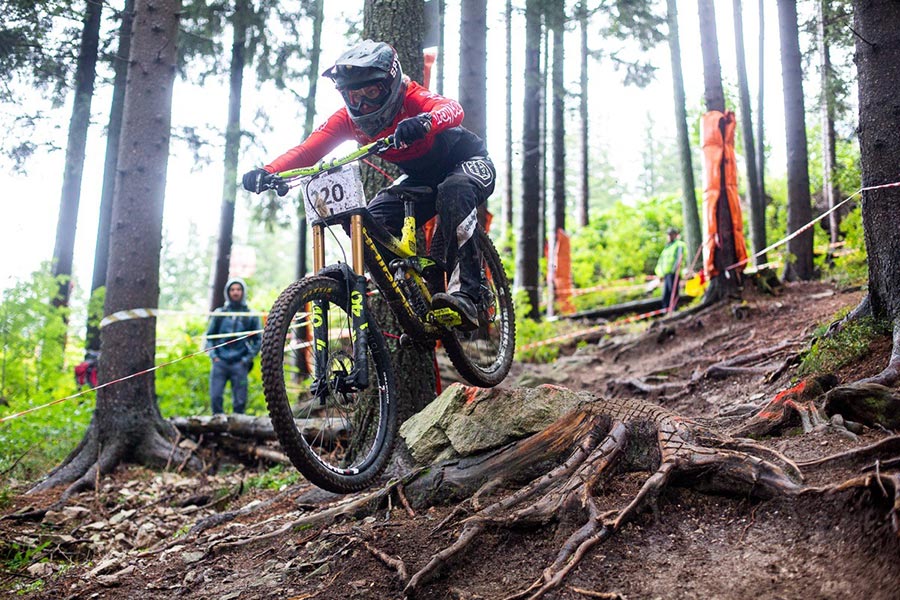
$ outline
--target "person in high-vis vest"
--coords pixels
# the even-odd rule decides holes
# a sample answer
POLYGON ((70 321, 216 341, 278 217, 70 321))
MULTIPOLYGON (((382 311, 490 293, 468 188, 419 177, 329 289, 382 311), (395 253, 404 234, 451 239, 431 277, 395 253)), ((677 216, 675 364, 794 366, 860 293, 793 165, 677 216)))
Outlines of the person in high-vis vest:
POLYGON ((679 237, 679 230, 670 226, 667 231, 668 241, 660 255, 655 270, 656 276, 663 280, 663 291, 661 308, 665 310, 673 309, 677 302, 676 275, 684 265, 684 258, 686 250, 686 245, 679 237))

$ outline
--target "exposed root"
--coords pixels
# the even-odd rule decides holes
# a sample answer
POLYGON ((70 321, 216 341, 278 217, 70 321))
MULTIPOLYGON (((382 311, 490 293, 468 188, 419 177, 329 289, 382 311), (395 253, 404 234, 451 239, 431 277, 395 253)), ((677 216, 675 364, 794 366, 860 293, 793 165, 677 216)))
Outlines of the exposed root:
POLYGON ((404 562, 401 559, 392 557, 376 548, 368 542, 364 542, 365 547, 373 556, 395 571, 402 584, 406 584, 409 579, 408 572, 404 562))
MULTIPOLYGON (((748 354, 741 352, 738 356, 719 362, 708 367, 701 377, 716 378, 726 378, 730 376, 745 374, 756 374, 768 376, 783 369, 783 364, 773 370, 773 366, 748 366, 762 361, 768 363, 781 354, 791 350, 798 344, 788 341, 773 347, 767 348, 748 354)), ((787 360, 791 360, 792 356, 789 356, 787 360)))
POLYGON ((805 471, 811 471, 829 467, 852 465, 860 465, 887 457, 891 458, 900 456, 900 436, 896 435, 882 439, 876 443, 860 448, 850 450, 819 459, 799 462, 796 464, 805 471))
MULTIPOLYGON (((263 533, 253 533, 239 539, 229 538, 217 542, 209 546, 206 551, 207 555, 214 555, 235 548, 262 541, 278 538, 297 528, 308 526, 329 524, 344 516, 356 516, 360 514, 371 514, 373 505, 378 506, 385 498, 389 496, 400 482, 394 481, 384 487, 372 492, 350 497, 325 510, 303 515, 286 523, 274 530, 263 533)), ((269 525, 266 521, 262 525, 269 525)))
POLYGON ((805 493, 833 493, 856 489, 873 489, 874 493, 889 501, 892 505, 889 514, 893 532, 900 537, 900 472, 883 473, 879 471, 851 479, 839 484, 809 489, 805 493))
POLYGON ((755 415, 738 428, 730 432, 735 437, 755 437, 769 435, 791 425, 799 420, 805 433, 811 432, 814 428, 828 423, 828 418, 814 401, 837 383, 837 379, 833 375, 804 379, 798 384, 781 392, 755 415))
POLYGON ((124 435, 115 436, 112 442, 106 445, 101 441, 96 422, 92 421, 82 440, 68 457, 42 481, 33 486, 27 493, 33 493, 47 490, 62 485, 68 486, 61 494, 59 501, 64 502, 74 495, 83 491, 97 489, 100 477, 110 473, 122 462, 127 459, 161 468, 170 463, 174 457, 183 466, 189 463, 192 468, 199 469, 201 463, 189 453, 176 446, 166 437, 167 433, 175 433, 165 430, 166 424, 161 420, 158 428, 152 426, 136 439, 131 439, 124 435))
POLYGON ((882 372, 872 377, 861 380, 860 383, 866 383, 877 384, 889 387, 895 386, 900 380, 900 318, 894 322, 892 342, 892 351, 888 364, 882 372))
POLYGON ((595 425, 566 462, 508 496, 480 510, 465 520, 455 541, 434 555, 427 565, 411 577, 404 593, 411 596, 458 556, 489 526, 510 528, 546 523, 577 511, 584 521, 561 546, 553 562, 546 567, 539 578, 525 589, 509 597, 536 599, 559 586, 585 555, 648 507, 655 507, 658 497, 675 477, 702 480, 710 489, 765 498, 799 493, 800 469, 784 456, 749 441, 722 438, 657 406, 635 401, 610 401, 599 399, 591 405, 595 425), (598 495, 608 478, 620 470, 644 470, 650 467, 652 472, 633 499, 623 508, 602 511, 598 495), (770 458, 786 465, 787 471, 774 462, 770 458))

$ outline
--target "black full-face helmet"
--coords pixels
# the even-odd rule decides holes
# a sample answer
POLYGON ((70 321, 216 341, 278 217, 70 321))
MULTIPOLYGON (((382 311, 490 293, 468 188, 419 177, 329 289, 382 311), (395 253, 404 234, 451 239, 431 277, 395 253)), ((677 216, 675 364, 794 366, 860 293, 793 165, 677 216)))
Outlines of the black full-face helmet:
POLYGON ((387 43, 365 40, 344 53, 323 75, 332 79, 342 95, 352 120, 366 135, 373 137, 393 123, 402 103, 405 88, 401 66, 396 51, 387 43))

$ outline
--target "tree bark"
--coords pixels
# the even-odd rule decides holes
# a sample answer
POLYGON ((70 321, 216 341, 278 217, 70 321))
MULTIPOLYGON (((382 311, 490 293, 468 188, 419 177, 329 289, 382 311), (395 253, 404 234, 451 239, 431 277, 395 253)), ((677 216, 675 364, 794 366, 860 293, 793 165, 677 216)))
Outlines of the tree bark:
POLYGON ((486 0, 462 0, 460 22, 460 44, 459 101, 465 112, 464 126, 486 141, 486 114, 487 92, 486 86, 487 50, 487 25, 486 0))
POLYGON ((687 260, 692 260, 700 247, 702 236, 696 196, 690 141, 687 123, 686 100, 683 80, 676 0, 667 0, 667 17, 669 29, 668 41, 669 42, 672 68, 676 126, 682 179, 682 211, 687 250, 687 260))
POLYGON ((589 56, 588 37, 588 15, 585 2, 581 1, 578 5, 578 15, 581 41, 580 50, 580 79, 579 114, 581 123, 580 156, 580 190, 576 223, 581 227, 586 227, 589 223, 590 216, 589 211, 590 194, 589 183, 589 125, 588 102, 588 60, 589 56))
MULTIPOLYGON (((110 235, 110 256, 105 304, 106 315, 129 308, 157 308, 159 295, 159 268, 165 186, 170 134, 172 95, 176 65, 176 44, 181 4, 179 0, 137 0, 135 14, 134 31, 125 97, 122 132, 110 235)), ((181 450, 172 446, 175 429, 161 417, 156 401, 154 374, 150 372, 99 389, 92 420, 79 446, 35 490, 71 483, 62 496, 93 487, 97 478, 115 468, 123 459, 162 467, 169 459, 184 460, 181 450)), ((155 318, 116 321, 101 330, 102 350, 98 371, 101 385, 153 368, 155 352, 155 318)))
MULTIPOLYGON (((738 278, 727 272, 726 268, 736 262, 736 253, 730 207, 726 193, 725 161, 719 166, 721 186, 716 205, 716 220, 719 239, 713 262, 719 274, 710 282, 704 297, 704 302, 712 302, 728 295, 733 295, 739 291, 738 278)), ((703 57, 706 111, 716 111, 724 113, 726 108, 722 82, 717 37, 715 10, 712 0, 698 0, 701 46, 703 57)), ((720 127, 724 127, 724 123, 720 123, 720 127)))
MULTIPOLYGON (((756 154, 757 162, 758 187, 763 201, 763 208, 768 205, 765 184, 765 141, 764 118, 765 46, 765 26, 764 22, 765 14, 764 4, 766 0, 759 0, 758 9, 758 24, 759 28, 758 49, 758 84, 757 107, 757 131, 756 138, 757 150, 756 154)), ((767 246, 765 229, 762 230, 762 237, 758 242, 763 247, 767 246)), ((760 256, 758 262, 764 262, 766 257, 760 256)))
POLYGON ((210 296, 210 312, 223 304, 223 290, 228 280, 233 239, 235 204, 237 193, 237 166, 241 135, 240 119, 243 73, 246 60, 246 40, 248 12, 251 8, 247 0, 236 0, 232 17, 233 39, 231 53, 228 120, 226 126, 223 189, 214 276, 210 296))
MULTIPOLYGON (((859 86, 859 136, 863 188, 900 181, 900 114, 897 109, 896 82, 900 76, 900 4, 889 0, 855 0, 854 5, 854 30, 856 34, 856 58, 859 86)), ((868 256, 869 278, 869 302, 874 318, 889 320, 894 325, 893 350, 887 369, 873 381, 891 386, 900 379, 900 271, 900 238, 897 234, 900 223, 900 187, 864 191, 862 195, 862 217, 868 256)))
MULTIPOLYGON (((785 116, 787 158, 788 202, 787 215, 788 235, 797 231, 811 220, 812 214, 809 186, 808 159, 803 90, 802 59, 799 46, 796 0, 778 0, 778 5, 785 116)), ((783 276, 785 280, 808 280, 813 278, 813 231, 809 229, 786 243, 788 251, 793 257, 793 262, 787 262, 783 276)))
POLYGON ((724 112, 726 107, 722 82, 717 36, 715 8, 712 0, 698 0, 698 7, 700 30, 700 38, 703 60, 704 82, 704 95, 707 111, 715 111, 724 112))
MULTIPOLYGON (((823 172, 822 185, 822 193, 827 209, 833 209, 837 201, 837 192, 834 180, 834 172, 836 160, 836 153, 834 107, 834 94, 832 88, 830 49, 827 34, 826 21, 828 14, 828 0, 819 0, 817 4, 818 12, 818 44, 820 64, 820 110, 822 130, 822 168, 823 172)), ((839 226, 840 222, 839 211, 834 211, 829 214, 828 220, 829 238, 832 244, 838 243, 840 236, 839 226)))
POLYGON ((538 295, 540 243, 539 229, 540 219, 540 172, 541 158, 540 133, 540 110, 542 89, 540 71, 541 17, 539 0, 526 0, 525 84, 524 95, 522 186, 522 200, 516 256, 516 287, 526 291, 531 310, 524 316, 534 319, 539 318, 539 299, 538 295))
MULTIPOLYGON (((742 0, 733 0, 733 13, 739 94, 741 131, 742 135, 747 175, 746 189, 749 199, 751 218, 751 231, 754 251, 759 251, 765 248, 765 206, 759 186, 752 120, 752 112, 745 57, 742 11, 742 0)), ((755 258, 755 264, 761 264, 766 262, 765 255, 755 258)))
POLYGON ((55 306, 68 306, 70 293, 74 248, 87 136, 94 88, 95 70, 98 52, 102 4, 91 0, 87 0, 76 67, 74 86, 75 90, 69 126, 62 188, 54 251, 52 272, 54 277, 61 277, 58 293, 53 302, 55 306))
MULTIPOLYGON (((422 0, 365 0, 363 37, 387 42, 397 50, 404 73, 414 80, 421 82, 424 68, 422 49, 422 37, 424 29, 424 4, 422 0)), ((409 348, 396 344, 391 353, 398 391, 401 422, 424 407, 435 397, 436 381, 433 359, 433 348, 425 348, 414 343, 409 348)), ((385 302, 370 302, 370 304, 380 325, 385 329, 400 332, 399 325, 385 302)), ((366 190, 368 198, 385 184, 384 177, 366 168, 366 190)), ((382 161, 381 165, 394 175, 399 173, 397 168, 382 161)))
MULTIPOLYGON (((94 299, 96 291, 105 286, 109 254, 109 233, 112 210, 112 204, 117 167, 117 162, 120 139, 126 80, 129 58, 134 10, 134 0, 127 0, 121 14, 118 50, 112 57, 114 72, 113 94, 107 129, 107 140, 96 243, 91 288, 91 298, 94 299)), ((99 323, 89 311, 87 321, 85 351, 99 352, 100 348, 100 338, 99 323)))
POLYGON ((550 68, 551 87, 552 139, 552 171, 553 175, 552 198, 549 212, 551 216, 548 232, 547 283, 548 290, 547 311, 548 316, 553 316, 555 311, 556 275, 559 266, 557 260, 557 250, 559 232, 566 229, 565 156, 565 110, 564 53, 565 17, 564 6, 561 2, 552 8, 548 15, 548 22, 552 35, 552 64, 550 68))

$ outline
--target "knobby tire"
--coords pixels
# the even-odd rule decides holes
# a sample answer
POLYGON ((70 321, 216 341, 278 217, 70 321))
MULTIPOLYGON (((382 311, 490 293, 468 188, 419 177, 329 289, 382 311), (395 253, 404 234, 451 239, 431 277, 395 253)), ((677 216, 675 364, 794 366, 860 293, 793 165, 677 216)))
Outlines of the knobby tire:
MULTIPOLYGON (((291 352, 284 351, 299 343, 291 332, 307 330, 301 319, 312 301, 326 302, 328 307, 329 324, 349 314, 349 295, 346 282, 322 276, 311 276, 295 282, 285 289, 275 302, 269 314, 263 336, 261 351, 262 376, 265 396, 272 424, 282 448, 293 464, 310 482, 326 490, 338 493, 352 493, 366 488, 379 476, 387 465, 394 448, 398 425, 395 384, 389 355, 380 329, 370 315, 368 325, 369 369, 370 379, 368 388, 356 394, 341 394, 330 387, 325 404, 308 397, 302 398, 302 389, 294 383, 301 377, 292 372, 291 352), (301 432, 292 410, 292 401, 302 402, 323 414, 323 418, 310 418, 300 422, 307 434, 301 432), (341 423, 333 437, 321 435, 302 423, 322 421, 321 430, 334 421, 341 423), (352 460, 358 455, 364 456, 360 463, 345 464, 341 461, 352 460), (356 436, 365 438, 357 449, 356 436), (340 431, 348 431, 350 435, 340 438, 340 431)), ((353 353, 329 349, 328 370, 348 364, 353 353)), ((329 340, 329 344, 350 346, 348 335, 339 335, 329 340)))

